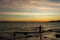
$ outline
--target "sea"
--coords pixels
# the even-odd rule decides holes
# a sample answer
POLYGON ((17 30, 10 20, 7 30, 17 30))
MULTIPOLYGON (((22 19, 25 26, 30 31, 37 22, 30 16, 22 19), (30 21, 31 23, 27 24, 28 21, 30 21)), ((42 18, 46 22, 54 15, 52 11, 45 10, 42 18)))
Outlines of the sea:
POLYGON ((60 22, 0 22, 0 40, 60 40, 60 30, 59 32, 60 28, 60 22), (39 27, 41 26, 41 30, 44 30, 41 32, 39 31, 39 27))

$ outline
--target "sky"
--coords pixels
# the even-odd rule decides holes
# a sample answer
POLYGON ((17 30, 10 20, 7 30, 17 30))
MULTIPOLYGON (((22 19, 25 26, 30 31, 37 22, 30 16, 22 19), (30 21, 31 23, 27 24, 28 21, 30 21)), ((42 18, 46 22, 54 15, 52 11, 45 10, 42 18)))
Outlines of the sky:
POLYGON ((41 22, 45 21, 49 21, 60 20, 60 0, 0 0, 0 21, 43 21, 41 22))

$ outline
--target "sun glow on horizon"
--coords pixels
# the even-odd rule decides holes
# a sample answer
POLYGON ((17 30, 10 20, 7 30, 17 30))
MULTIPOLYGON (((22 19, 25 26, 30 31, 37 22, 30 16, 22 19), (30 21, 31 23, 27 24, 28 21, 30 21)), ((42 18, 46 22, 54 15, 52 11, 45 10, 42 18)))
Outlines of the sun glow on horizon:
POLYGON ((42 22, 55 20, 60 20, 60 16, 58 14, 50 13, 29 13, 17 12, 4 12, 6 13, 2 12, 0 14, 0 21, 38 21, 36 22, 41 21, 42 22), (8 13, 9 13, 9 14, 8 15, 8 13))

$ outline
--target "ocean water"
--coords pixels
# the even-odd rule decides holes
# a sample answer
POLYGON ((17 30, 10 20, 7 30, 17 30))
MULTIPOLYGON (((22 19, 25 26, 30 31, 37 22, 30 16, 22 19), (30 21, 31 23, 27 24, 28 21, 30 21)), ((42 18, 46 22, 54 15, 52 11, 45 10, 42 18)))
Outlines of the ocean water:
POLYGON ((41 35, 42 39, 43 40, 60 40, 60 38, 56 38, 56 36, 55 35, 60 33, 52 32, 47 31, 52 29, 56 30, 54 29, 60 29, 60 22, 51 22, 41 23, 43 22, 39 23, 35 23, 31 22, 33 23, 29 23, 25 22, 27 23, 23 22, 25 23, 0 23, 0 40, 40 40, 40 34, 38 33, 28 33, 28 35, 23 34, 25 33, 19 33, 22 32, 39 32, 39 28, 36 28, 40 26, 40 24, 43 28, 41 29, 47 32, 41 33, 42 37, 41 35), (15 33, 14 34, 14 32, 15 32, 15 33))

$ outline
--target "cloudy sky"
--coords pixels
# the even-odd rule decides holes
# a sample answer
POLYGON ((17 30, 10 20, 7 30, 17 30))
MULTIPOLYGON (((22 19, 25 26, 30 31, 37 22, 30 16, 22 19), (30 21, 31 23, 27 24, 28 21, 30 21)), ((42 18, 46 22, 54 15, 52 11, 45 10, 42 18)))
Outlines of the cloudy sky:
POLYGON ((47 21, 56 20, 60 20, 60 0, 0 0, 0 21, 3 21, 1 20, 6 21, 47 21))

